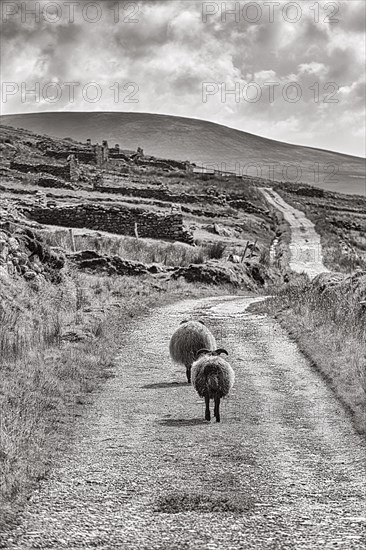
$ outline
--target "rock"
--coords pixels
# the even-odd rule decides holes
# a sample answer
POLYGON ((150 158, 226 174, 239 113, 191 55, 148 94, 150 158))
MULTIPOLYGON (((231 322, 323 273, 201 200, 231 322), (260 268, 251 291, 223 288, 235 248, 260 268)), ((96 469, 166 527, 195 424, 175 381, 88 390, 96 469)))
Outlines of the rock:
POLYGON ((210 224, 203 226, 204 229, 212 233, 222 236, 232 237, 236 237, 240 234, 237 231, 231 228, 225 226, 219 223, 213 223, 215 224, 210 224))
POLYGON ((74 329, 68 331, 61 335, 61 341, 78 342, 85 341, 85 340, 94 338, 93 337, 93 336, 90 332, 86 332, 81 329, 74 329))
POLYGON ((243 264, 235 264, 214 260, 201 264, 192 264, 187 267, 176 268, 172 276, 173 279, 183 276, 188 282, 198 282, 213 285, 222 285, 227 284, 236 287, 246 288, 254 291, 259 286, 263 286, 269 278, 264 266, 260 264, 254 264, 247 262, 243 264))
POLYGON ((8 243, 9 247, 12 252, 15 252, 19 250, 19 243, 17 239, 13 237, 10 237, 8 241, 8 243))
POLYGON ((4 259, 4 261, 7 257, 9 252, 9 248, 6 240, 2 239, 0 239, 0 257, 4 259))
POLYGON ((27 254, 20 252, 18 256, 18 261, 20 265, 24 265, 28 263, 28 258, 27 254))
POLYGON ((162 273, 166 273, 168 270, 165 266, 157 264, 153 264, 149 266, 148 265, 147 269, 149 273, 155 274, 162 273))
POLYGON ((241 259, 240 256, 234 254, 230 254, 228 258, 228 262, 229 261, 233 263, 237 263, 236 264, 240 263, 241 259))
POLYGON ((5 280, 9 279, 9 273, 7 267, 3 266, 0 265, 0 278, 7 279, 5 280))
POLYGON ((128 275, 130 276, 148 274, 148 269, 144 264, 137 262, 126 260, 124 260, 117 256, 110 257, 101 255, 93 251, 88 250, 66 255, 80 269, 106 273, 110 275, 128 275))
POLYGON ((9 275, 13 276, 15 273, 15 268, 12 262, 11 261, 7 261, 7 270, 9 275))
POLYGON ((29 270, 25 272, 24 275, 23 275, 26 280, 32 280, 36 278, 36 273, 33 271, 29 270))

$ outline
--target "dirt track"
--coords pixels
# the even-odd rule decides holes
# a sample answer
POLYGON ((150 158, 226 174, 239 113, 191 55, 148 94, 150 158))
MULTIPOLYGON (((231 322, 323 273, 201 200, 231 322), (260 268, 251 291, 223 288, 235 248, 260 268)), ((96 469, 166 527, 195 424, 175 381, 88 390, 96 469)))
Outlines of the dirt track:
POLYGON ((335 397, 278 325, 265 318, 245 312, 245 307, 256 298, 222 297, 181 303, 160 309, 132 327, 129 340, 116 362, 116 377, 108 381, 86 416, 80 420, 75 441, 34 495, 25 511, 19 529, 5 547, 24 550, 33 548, 68 549, 94 548, 130 550, 218 549, 310 549, 319 548, 358 549, 363 547, 366 522, 364 491, 365 471, 364 467, 365 447, 335 397), (202 317, 216 334, 220 343, 228 349, 237 376, 235 391, 222 408, 222 424, 206 423, 203 419, 203 404, 191 387, 186 384, 184 369, 171 365, 168 355, 168 342, 173 329, 181 319, 190 315, 202 317))
POLYGON ((296 209, 284 201, 281 196, 270 188, 262 188, 261 190, 268 202, 277 209, 283 213, 285 220, 289 223, 291 230, 290 255, 291 253, 290 268, 294 271, 300 273, 304 272, 308 274, 311 279, 320 273, 328 271, 323 264, 322 251, 320 237, 315 230, 314 225, 305 215, 302 211, 296 209))

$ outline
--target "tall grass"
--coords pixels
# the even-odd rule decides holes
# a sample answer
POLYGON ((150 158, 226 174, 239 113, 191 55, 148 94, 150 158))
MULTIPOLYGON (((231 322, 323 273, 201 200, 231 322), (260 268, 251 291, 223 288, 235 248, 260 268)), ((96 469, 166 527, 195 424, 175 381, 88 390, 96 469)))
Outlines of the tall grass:
POLYGON ((151 306, 185 295, 189 287, 191 293, 201 293, 198 287, 194 288, 183 281, 169 282, 161 290, 154 279, 141 277, 101 277, 70 272, 58 286, 44 281, 38 291, 22 280, 11 281, 0 279, 0 531, 13 522, 18 508, 24 502, 34 483, 45 475, 49 464, 56 451, 68 444, 74 421, 87 394, 93 391, 106 377, 110 376, 114 357, 131 323, 131 318, 148 310, 151 306))
MULTIPOLYGON (((209 259, 216 258, 221 259, 224 255, 226 248, 223 243, 204 244, 194 247, 179 243, 169 243, 156 240, 138 239, 134 237, 121 236, 110 236, 103 234, 96 236, 92 234, 74 234, 75 245, 77 250, 93 250, 101 254, 112 256, 116 255, 125 259, 138 261, 146 264, 157 263, 161 263, 167 266, 176 267, 202 263, 209 259)), ((70 236, 68 230, 57 229, 56 231, 45 231, 43 234, 46 244, 52 247, 58 247, 71 252, 71 245, 70 236)))
POLYGON ((358 430, 362 433, 366 432, 366 313, 364 308, 360 303, 360 295, 344 289, 320 291, 317 287, 310 283, 306 276, 298 276, 291 283, 280 288, 275 296, 266 303, 265 307, 269 313, 277 317, 280 322, 294 336, 300 347, 324 375, 337 395, 352 413, 358 430))

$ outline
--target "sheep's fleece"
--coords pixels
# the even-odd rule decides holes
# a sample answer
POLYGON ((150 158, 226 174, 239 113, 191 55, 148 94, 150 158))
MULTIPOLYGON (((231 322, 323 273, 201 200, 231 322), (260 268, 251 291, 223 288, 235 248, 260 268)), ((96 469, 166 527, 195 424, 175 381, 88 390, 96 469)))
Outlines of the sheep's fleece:
POLYGON ((204 355, 192 364, 192 383, 200 397, 204 397, 208 390, 210 397, 218 396, 223 397, 228 395, 235 381, 235 374, 230 364, 224 359, 222 357, 209 355, 204 355))
POLYGON ((207 327, 199 321, 192 321, 194 320, 182 323, 174 333, 170 341, 169 351, 173 361, 187 366, 192 364, 198 351, 203 348, 212 349, 216 349, 216 342, 214 337, 207 327))

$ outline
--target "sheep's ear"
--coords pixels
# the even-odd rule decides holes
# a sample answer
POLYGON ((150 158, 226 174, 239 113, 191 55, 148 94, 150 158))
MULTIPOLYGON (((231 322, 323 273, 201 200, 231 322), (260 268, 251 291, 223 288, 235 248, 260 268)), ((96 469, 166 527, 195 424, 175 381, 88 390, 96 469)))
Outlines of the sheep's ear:
POLYGON ((188 320, 184 320, 180 322, 180 326, 181 325, 188 322, 188 320))
POLYGON ((214 355, 219 355, 223 353, 227 355, 227 356, 229 355, 227 351, 224 348, 221 348, 217 349, 214 353, 216 354, 214 355))
POLYGON ((206 354, 210 353, 210 350, 206 349, 201 349, 196 352, 196 359, 198 359, 202 354, 206 354))
POLYGON ((202 320, 198 320, 198 322, 205 326, 205 324, 202 320))

